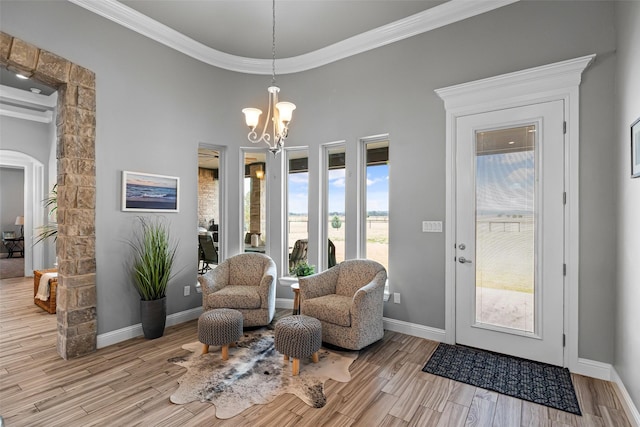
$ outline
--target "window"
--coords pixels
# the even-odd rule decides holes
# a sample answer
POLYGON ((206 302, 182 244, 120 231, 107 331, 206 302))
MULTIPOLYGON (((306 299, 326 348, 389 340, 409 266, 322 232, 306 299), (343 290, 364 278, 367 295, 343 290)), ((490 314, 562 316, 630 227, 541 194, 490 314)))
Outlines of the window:
POLYGON ((204 273, 215 264, 213 257, 208 254, 208 258, 204 257, 203 248, 200 242, 201 236, 206 236, 206 240, 212 241, 216 251, 215 256, 216 260, 221 258, 220 254, 223 247, 223 237, 224 231, 221 225, 223 221, 222 215, 224 210, 221 205, 222 199, 221 172, 223 168, 223 147, 200 145, 198 149, 198 233, 197 240, 199 244, 199 272, 204 273))
POLYGON ((346 245, 345 232, 346 227, 345 196, 346 179, 345 170, 345 166, 346 152, 344 143, 337 144, 328 144, 324 146, 324 164, 325 168, 324 173, 326 189, 325 200, 325 214, 323 235, 326 237, 323 241, 324 254, 321 258, 325 269, 330 268, 334 265, 345 260, 346 245))
POLYGON ((369 138, 362 140, 363 156, 362 154, 364 175, 361 181, 363 198, 361 211, 363 215, 361 223, 362 227, 361 234, 362 238, 360 252, 362 257, 377 261, 388 270, 389 252, 389 140, 385 138, 369 138))
POLYGON ((262 150, 258 151, 250 151, 246 148, 243 153, 244 176, 243 195, 243 207, 242 211, 243 215, 243 228, 244 250, 247 252, 266 252, 266 247, 268 236, 267 223, 266 164, 266 152, 262 150))
POLYGON ((285 228, 287 247, 287 257, 289 261, 289 271, 299 262, 307 260, 308 232, 309 179, 308 166, 308 149, 290 148, 292 149, 285 149, 286 161, 286 174, 287 178, 286 187, 286 224, 285 228))

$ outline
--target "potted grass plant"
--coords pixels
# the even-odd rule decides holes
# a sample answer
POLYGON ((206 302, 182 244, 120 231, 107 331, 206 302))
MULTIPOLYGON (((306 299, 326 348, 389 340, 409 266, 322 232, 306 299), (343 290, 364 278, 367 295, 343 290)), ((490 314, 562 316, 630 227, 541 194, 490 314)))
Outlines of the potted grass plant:
POLYGON ((140 227, 134 234, 133 239, 129 243, 133 250, 132 263, 131 267, 134 285, 140 297, 141 321, 145 338, 150 339, 158 338, 163 335, 166 321, 166 292, 169 281, 172 277, 172 272, 178 243, 171 241, 168 224, 160 217, 153 219, 138 217, 140 227))

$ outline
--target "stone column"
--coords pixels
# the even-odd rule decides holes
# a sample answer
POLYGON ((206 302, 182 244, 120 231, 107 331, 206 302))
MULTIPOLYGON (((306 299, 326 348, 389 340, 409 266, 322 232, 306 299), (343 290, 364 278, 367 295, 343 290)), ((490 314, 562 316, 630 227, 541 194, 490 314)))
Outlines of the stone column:
POLYGON ((10 70, 57 88, 59 92, 56 123, 57 127, 58 192, 57 211, 58 228, 56 248, 59 265, 59 273, 57 291, 58 353, 65 359, 79 356, 95 351, 97 327, 96 322, 95 200, 95 126, 96 122, 95 105, 95 76, 93 72, 70 62, 65 59, 4 33, 0 33, 0 63, 10 70))

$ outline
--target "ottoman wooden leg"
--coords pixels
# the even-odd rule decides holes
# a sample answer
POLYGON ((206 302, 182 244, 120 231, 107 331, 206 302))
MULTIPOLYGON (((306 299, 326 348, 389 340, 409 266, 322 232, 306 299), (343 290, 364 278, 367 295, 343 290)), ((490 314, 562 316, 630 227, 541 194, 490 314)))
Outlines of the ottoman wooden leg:
POLYGON ((313 363, 318 363, 319 361, 319 354, 318 352, 314 352, 312 355, 312 359, 313 363))
POLYGON ((228 360, 229 354, 229 344, 226 344, 222 346, 222 360, 228 360))
POLYGON ((203 344, 202 354, 207 354, 209 349, 209 345, 207 344, 203 344))
POLYGON ((284 362, 287 363, 289 362, 289 356, 285 355, 284 356, 284 362))
POLYGON ((300 364, 300 360, 297 358, 293 358, 292 372, 292 376, 297 376, 299 373, 300 364))

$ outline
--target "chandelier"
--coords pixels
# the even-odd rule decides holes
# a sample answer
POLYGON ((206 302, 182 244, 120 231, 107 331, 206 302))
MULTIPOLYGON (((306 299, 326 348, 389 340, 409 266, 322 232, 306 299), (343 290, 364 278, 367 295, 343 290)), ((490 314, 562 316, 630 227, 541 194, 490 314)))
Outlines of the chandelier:
POLYGON ((279 87, 275 85, 275 58, 276 54, 275 33, 275 0, 272 3, 272 85, 267 89, 269 94, 269 102, 268 109, 263 128, 259 137, 256 131, 262 111, 256 108, 244 108, 242 111, 245 116, 246 123, 250 130, 247 138, 253 143, 265 142, 269 147, 269 149, 275 156, 279 153, 284 145, 284 141, 288 135, 288 128, 292 118, 292 114, 296 107, 292 102, 278 102, 279 87), (269 130, 269 124, 270 120, 272 127, 271 133, 269 130))

